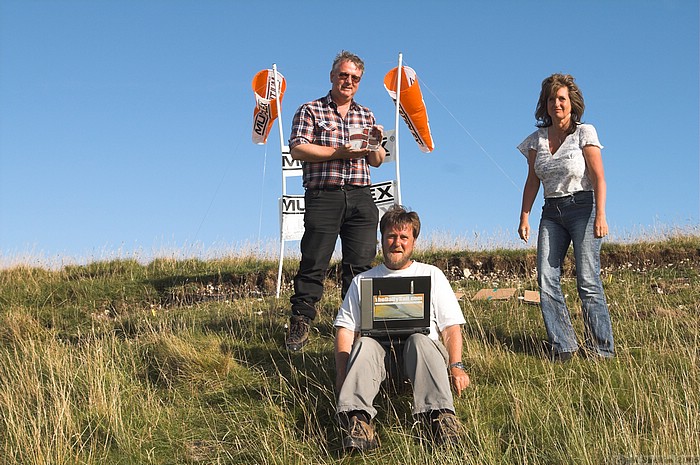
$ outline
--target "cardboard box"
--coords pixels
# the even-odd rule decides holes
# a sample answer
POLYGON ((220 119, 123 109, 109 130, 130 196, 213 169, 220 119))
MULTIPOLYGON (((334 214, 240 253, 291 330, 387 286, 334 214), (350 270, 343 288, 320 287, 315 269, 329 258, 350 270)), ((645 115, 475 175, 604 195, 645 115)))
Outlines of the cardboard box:
POLYGON ((477 292, 472 298, 472 300, 507 300, 513 297, 516 292, 516 288, 506 288, 502 289, 496 288, 491 289, 482 289, 477 292))
POLYGON ((540 295, 538 291, 526 290, 525 289, 524 296, 524 302, 531 304, 539 304, 540 302, 540 295))

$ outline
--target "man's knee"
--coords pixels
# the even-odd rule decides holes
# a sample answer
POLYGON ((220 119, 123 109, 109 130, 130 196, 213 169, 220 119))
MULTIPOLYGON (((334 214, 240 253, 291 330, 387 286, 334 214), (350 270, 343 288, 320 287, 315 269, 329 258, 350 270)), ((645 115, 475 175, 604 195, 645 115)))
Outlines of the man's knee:
POLYGON ((369 337, 361 337, 354 344, 350 354, 350 362, 354 367, 356 363, 369 362, 376 362, 383 361, 384 355, 384 349, 377 341, 369 337))
POLYGON ((415 357, 416 355, 430 349, 434 348, 434 342, 426 335, 420 333, 416 333, 408 337, 405 344, 404 351, 405 356, 411 357, 411 356, 415 357))

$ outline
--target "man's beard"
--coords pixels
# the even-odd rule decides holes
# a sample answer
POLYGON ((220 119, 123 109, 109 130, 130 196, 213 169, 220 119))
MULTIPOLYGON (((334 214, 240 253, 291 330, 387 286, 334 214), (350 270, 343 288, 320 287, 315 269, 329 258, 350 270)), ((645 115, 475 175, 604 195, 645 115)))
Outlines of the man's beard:
POLYGON ((385 264, 387 268, 395 270, 402 269, 411 261, 411 254, 403 254, 399 257, 397 257, 393 254, 389 253, 385 259, 385 264))

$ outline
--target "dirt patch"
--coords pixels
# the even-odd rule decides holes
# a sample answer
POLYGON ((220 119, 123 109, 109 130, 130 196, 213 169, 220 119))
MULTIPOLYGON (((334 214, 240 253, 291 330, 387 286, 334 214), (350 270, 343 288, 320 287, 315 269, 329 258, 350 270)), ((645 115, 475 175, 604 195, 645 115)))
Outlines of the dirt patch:
MULTIPOLYGON (((186 305, 215 301, 231 301, 235 299, 275 295, 277 284, 276 269, 249 273, 183 278, 159 284, 163 306, 186 305)), ((469 279, 487 283, 531 279, 536 276, 536 251, 497 252, 442 252, 432 255, 417 256, 418 260, 435 265, 443 271, 450 281, 469 279)), ((661 244, 610 245, 601 250, 601 268, 605 274, 623 270, 646 272, 661 268, 687 268, 700 269, 700 248, 691 244, 661 244)), ((678 280, 657 282, 653 291, 665 294, 675 293, 688 285, 687 280, 678 280)), ((341 267, 339 263, 332 263, 327 273, 326 285, 340 286, 341 267)), ((282 292, 290 291, 296 269, 288 269, 283 272, 281 287, 282 292)), ((564 261, 563 278, 571 278, 576 275, 572 251, 564 261)))
POLYGON ((161 295, 161 304, 166 307, 190 305, 207 302, 225 302, 241 298, 260 297, 276 293, 277 277, 275 272, 269 270, 256 272, 210 276, 190 277, 171 280, 167 282, 161 282, 156 285, 161 295))

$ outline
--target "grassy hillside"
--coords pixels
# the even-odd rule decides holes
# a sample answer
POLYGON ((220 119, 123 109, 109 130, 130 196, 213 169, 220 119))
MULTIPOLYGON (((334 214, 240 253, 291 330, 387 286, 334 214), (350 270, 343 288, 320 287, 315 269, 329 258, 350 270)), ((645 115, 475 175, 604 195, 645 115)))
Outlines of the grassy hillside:
MULTIPOLYGON (((376 423, 383 443, 379 451, 367 456, 344 457, 340 449, 340 433, 334 420, 333 317, 340 301, 335 272, 332 268, 311 344, 300 354, 288 354, 282 347, 288 315, 289 284, 280 300, 274 298, 277 263, 244 257, 213 260, 156 260, 146 266, 126 259, 69 267, 56 271, 21 266, 0 272, 0 464, 305 464, 309 463, 506 464, 700 463, 700 238, 686 237, 662 242, 604 246, 603 275, 614 325, 618 356, 607 362, 579 358, 560 366, 543 360, 542 342, 546 337, 538 308, 516 299, 501 302, 471 301, 470 296, 483 287, 515 287, 520 291, 536 288, 533 251, 452 252, 423 249, 417 259, 439 265, 465 296, 461 302, 466 319, 464 359, 474 383, 455 404, 468 433, 462 445, 449 450, 435 450, 425 443, 410 416, 410 391, 377 397, 380 413, 376 423)), ((574 282, 570 274, 563 282, 579 336, 583 330, 574 282)), ((285 262, 285 280, 288 284, 297 264, 285 262)))

